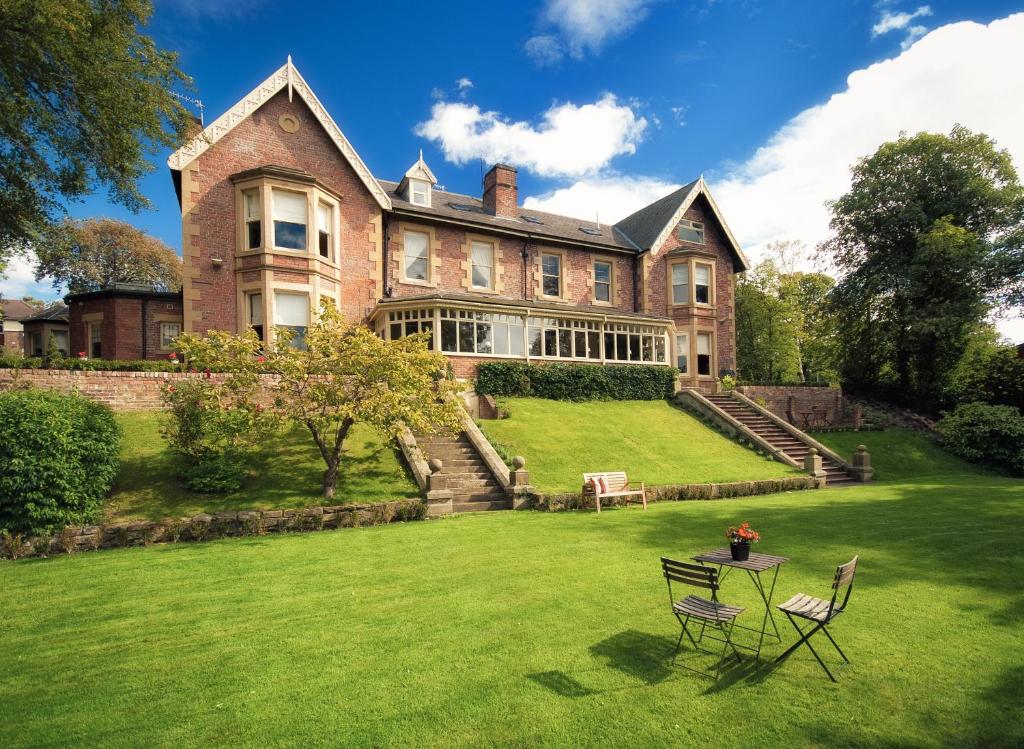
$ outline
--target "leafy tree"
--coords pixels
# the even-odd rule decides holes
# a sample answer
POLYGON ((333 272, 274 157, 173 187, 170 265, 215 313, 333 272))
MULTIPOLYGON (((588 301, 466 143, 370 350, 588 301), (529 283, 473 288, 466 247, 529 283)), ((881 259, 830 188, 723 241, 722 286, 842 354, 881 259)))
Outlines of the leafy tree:
POLYGON ((1024 411, 1024 359, 1019 354, 1016 346, 1002 341, 993 325, 984 324, 970 336, 965 353, 951 373, 944 401, 948 405, 974 402, 1013 406, 1024 411))
POLYGON ((50 240, 37 248, 38 263, 36 269, 36 279, 53 278, 55 287, 65 283, 72 293, 100 289, 116 282, 141 284, 172 290, 180 289, 182 265, 180 258, 172 249, 161 241, 126 223, 111 219, 89 219, 79 222, 67 220, 50 232, 50 240))
MULTIPOLYGON (((365 326, 347 323, 336 309, 324 304, 306 332, 301 346, 292 345, 295 340, 289 328, 277 328, 275 342, 263 356, 232 356, 231 346, 211 347, 204 344, 203 339, 187 333, 177 339, 177 346, 194 367, 245 373, 259 372, 275 374, 271 387, 277 412, 287 419, 306 427, 326 464, 321 490, 324 498, 333 498, 341 469, 345 441, 354 423, 365 422, 391 438, 397 436, 406 427, 418 433, 459 430, 458 385, 445 377, 446 359, 426 346, 427 334, 421 334, 394 341, 383 340, 365 326)), ((220 334, 224 341, 240 337, 220 334)))
POLYGON ((957 125, 949 135, 924 133, 887 143, 852 167, 852 189, 831 204, 833 236, 819 248, 843 274, 831 297, 842 314, 837 316, 843 348, 841 367, 844 381, 862 389, 888 389, 911 397, 920 408, 935 410, 951 369, 963 354, 969 333, 983 317, 990 304, 1011 302, 1020 291, 1024 232, 1024 195, 1009 153, 998 149, 990 138, 957 125))
POLYGON ((5 0, 0 3, 0 193, 0 265, 12 253, 41 241, 43 231, 68 200, 75 200, 99 187, 107 188, 110 200, 136 211, 149 205, 137 186, 139 179, 153 168, 146 158, 159 148, 176 145, 196 127, 191 117, 169 90, 191 82, 178 68, 176 54, 158 49, 152 39, 139 32, 153 13, 150 0, 5 0))
POLYGON ((749 271, 737 282, 735 303, 738 371, 744 380, 762 382, 796 381, 800 368, 798 337, 800 318, 795 295, 784 292, 783 278, 772 259, 768 258, 749 271))

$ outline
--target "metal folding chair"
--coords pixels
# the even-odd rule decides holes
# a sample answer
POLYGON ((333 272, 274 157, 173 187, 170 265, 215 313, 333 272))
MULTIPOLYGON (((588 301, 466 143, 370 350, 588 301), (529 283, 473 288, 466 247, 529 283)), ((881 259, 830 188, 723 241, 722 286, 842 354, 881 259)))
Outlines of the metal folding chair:
POLYGON ((790 647, 776 659, 775 664, 781 663, 802 645, 806 644, 820 665, 832 681, 836 679, 811 644, 810 638, 819 631, 823 632, 846 663, 850 662, 827 629, 832 620, 844 612, 849 601, 853 586, 859 556, 855 556, 851 561, 838 567, 832 585, 833 592, 830 600, 820 599, 800 593, 776 607, 785 614, 800 636, 797 642, 790 647), (809 620, 814 623, 805 633, 793 617, 809 620), (841 592, 845 588, 842 604, 836 605, 841 592))
POLYGON ((675 648, 677 656, 684 636, 688 637, 696 651, 709 653, 713 651, 701 649, 698 644, 705 635, 705 629, 709 624, 721 632, 721 638, 708 635, 709 639, 724 643, 715 672, 715 680, 719 677, 723 663, 727 660, 727 652, 731 648, 737 660, 743 660, 731 639, 736 617, 742 612, 742 608, 724 604, 718 601, 717 593, 719 589, 718 572, 716 568, 681 562, 661 557, 662 567, 668 586, 671 610, 681 625, 681 632, 675 648), (710 600, 692 594, 676 602, 672 587, 673 582, 710 590, 710 600), (701 622, 701 628, 696 640, 687 627, 691 619, 701 622))

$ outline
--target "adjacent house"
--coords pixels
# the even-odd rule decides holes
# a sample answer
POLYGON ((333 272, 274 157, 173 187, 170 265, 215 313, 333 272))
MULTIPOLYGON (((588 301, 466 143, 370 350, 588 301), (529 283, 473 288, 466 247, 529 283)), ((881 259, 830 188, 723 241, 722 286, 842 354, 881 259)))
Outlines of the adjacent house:
POLYGON ((67 295, 65 299, 69 310, 69 330, 72 355, 93 358, 128 360, 165 358, 174 351, 173 341, 182 331, 182 306, 181 293, 157 290, 144 285, 121 283, 115 283, 103 289, 67 295))
MULTIPOLYGON (((734 277, 749 266, 702 177, 611 226, 524 208, 518 198, 516 167, 497 163, 485 174, 479 197, 439 190, 437 178, 420 155, 398 182, 376 179, 290 60, 172 156, 168 160, 181 208, 184 275, 179 314, 182 331, 253 329, 268 342, 277 326, 292 328, 298 346, 317 305, 328 303, 390 338, 429 330, 434 348, 448 356, 458 376, 472 377, 479 362, 497 359, 552 362, 678 365, 683 385, 712 387, 720 371, 735 369, 734 277)), ((85 307, 102 297, 70 297, 72 349, 82 346, 89 354, 126 356, 119 344, 129 325, 141 326, 149 343, 157 338, 150 321, 138 308, 85 307)), ((160 353, 142 343, 142 357, 160 353)))
POLYGON ((59 354, 65 357, 69 356, 69 323, 68 308, 65 303, 59 301, 50 304, 40 311, 22 321, 24 332, 24 355, 37 357, 44 356, 47 352, 51 338, 59 354))
POLYGON ((38 309, 20 300, 0 300, 0 349, 8 353, 22 353, 25 347, 23 321, 36 313, 38 309))

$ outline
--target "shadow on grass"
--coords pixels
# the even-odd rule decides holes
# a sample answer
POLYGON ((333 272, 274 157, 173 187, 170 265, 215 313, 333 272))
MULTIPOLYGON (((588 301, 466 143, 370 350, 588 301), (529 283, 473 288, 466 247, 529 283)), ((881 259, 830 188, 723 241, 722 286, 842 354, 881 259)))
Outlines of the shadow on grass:
POLYGON ((650 685, 660 683, 672 675, 671 660, 675 650, 675 641, 666 637, 633 630, 626 630, 590 646, 591 653, 606 660, 607 666, 650 685))
POLYGON ((585 686, 578 681, 562 671, 549 671, 526 675, 527 678, 544 687, 558 695, 563 697, 576 698, 589 696, 600 693, 585 686))

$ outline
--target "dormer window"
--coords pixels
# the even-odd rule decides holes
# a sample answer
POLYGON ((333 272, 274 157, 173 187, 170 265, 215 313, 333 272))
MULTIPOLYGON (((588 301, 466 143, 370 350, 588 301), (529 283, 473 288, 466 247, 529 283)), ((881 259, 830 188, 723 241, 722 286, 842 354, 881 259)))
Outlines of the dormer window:
POLYGON ((418 180, 409 180, 409 190, 410 202, 416 205, 430 207, 430 186, 429 182, 418 180))

